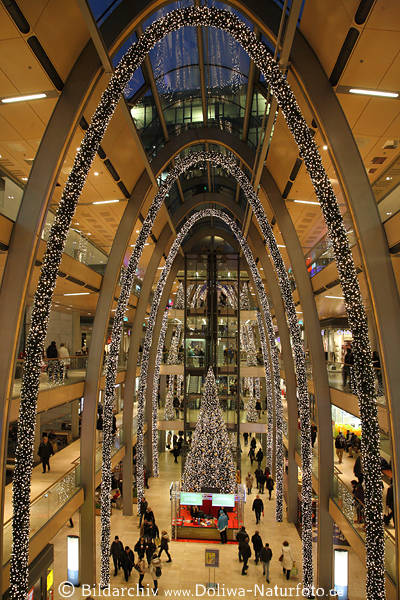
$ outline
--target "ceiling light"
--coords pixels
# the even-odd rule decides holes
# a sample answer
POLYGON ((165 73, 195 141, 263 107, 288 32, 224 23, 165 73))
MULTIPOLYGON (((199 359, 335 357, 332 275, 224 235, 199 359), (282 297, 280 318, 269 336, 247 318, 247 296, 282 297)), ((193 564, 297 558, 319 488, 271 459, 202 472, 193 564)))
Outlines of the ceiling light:
POLYGON ((95 171, 94 174, 94 176, 99 176, 99 172, 95 171))
POLYGON ((287 246, 278 244, 277 247, 280 248, 284 248, 287 246))
POLYGON ((263 271, 264 270, 263 267, 259 267, 261 268, 258 270, 263 271))
POLYGON ((165 267, 160 266, 159 268, 158 266, 158 270, 161 270, 165 267))
POLYGON ((323 147, 322 147, 324 151, 328 150, 328 146, 327 145, 323 145, 323 147))
POLYGON ((393 92, 376 90, 372 90, 356 88, 350 88, 349 93, 353 94, 382 97, 392 98, 396 98, 400 97, 398 92, 393 92))
POLYGON ((136 233, 139 234, 140 232, 140 230, 136 230, 136 233))
POLYGON ((231 273, 229 271, 227 276, 230 277, 231 275, 231 273))
POLYGON ((145 246, 149 246, 150 244, 151 243, 147 242, 143 245, 145 246))
POLYGON ((62 295, 67 296, 77 296, 86 295, 90 295, 90 292, 78 292, 74 293, 65 293, 62 295))
POLYGON ((95 201, 91 204, 95 205, 106 204, 117 203, 121 201, 118 199, 112 199, 114 200, 109 200, 95 201))
POLYGON ((21 177, 21 180, 24 181, 28 181, 28 177, 21 177))
POLYGON ((386 212, 386 215, 390 216, 391 214, 392 216, 392 212, 386 212))
POLYGON ((343 300, 344 298, 345 297, 334 296, 328 295, 323 296, 326 298, 333 299, 339 299, 343 300))
POLYGON ((81 224, 78 222, 74 222, 76 223, 74 224, 79 226, 81 224))
POLYGON ((387 180, 385 181, 389 181, 393 179, 392 178, 391 176, 387 176, 385 179, 387 180))
POLYGON ((294 200, 295 203, 307 204, 312 205, 319 205, 319 202, 312 201, 300 200, 294 200))
POLYGON ((91 236, 92 235, 89 231, 86 235, 91 236))
POLYGON ((19 102, 28 101, 45 98, 48 96, 44 93, 36 93, 38 94, 34 94, 18 96, 13 97, 3 98, 1 100, 2 103, 14 103, 19 102))

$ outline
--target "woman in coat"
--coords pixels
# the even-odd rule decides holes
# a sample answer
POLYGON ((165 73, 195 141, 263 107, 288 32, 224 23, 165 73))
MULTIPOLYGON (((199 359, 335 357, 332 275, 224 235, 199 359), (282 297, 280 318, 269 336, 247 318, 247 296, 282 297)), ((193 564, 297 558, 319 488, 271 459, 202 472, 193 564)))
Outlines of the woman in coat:
POLYGON ((227 543, 227 529, 229 520, 227 514, 221 509, 220 509, 217 523, 217 527, 220 534, 222 544, 227 543))
POLYGON ((145 563, 144 559, 140 559, 136 566, 136 568, 139 574, 139 578, 138 585, 139 589, 144 589, 144 587, 142 583, 143 581, 144 576, 147 570, 146 561, 145 563))
POLYGON ((251 473, 247 473, 249 474, 246 477, 246 483, 247 491, 249 495, 251 494, 254 478, 252 474, 251 473))
POLYGON ((290 542, 284 541, 282 547, 282 561, 283 573, 286 574, 286 579, 289 580, 290 578, 290 574, 292 567, 293 569, 294 560, 291 549, 289 543, 290 542))
POLYGON ((157 554, 155 553, 152 558, 150 565, 150 573, 153 580, 153 595, 157 595, 158 593, 158 580, 161 576, 162 572, 161 571, 161 561, 157 554))
POLYGON ((172 561, 171 557, 169 553, 169 539, 168 534, 166 530, 162 531, 161 539, 160 548, 158 556, 160 558, 162 551, 163 553, 164 550, 168 557, 168 561, 166 562, 170 562, 172 561))

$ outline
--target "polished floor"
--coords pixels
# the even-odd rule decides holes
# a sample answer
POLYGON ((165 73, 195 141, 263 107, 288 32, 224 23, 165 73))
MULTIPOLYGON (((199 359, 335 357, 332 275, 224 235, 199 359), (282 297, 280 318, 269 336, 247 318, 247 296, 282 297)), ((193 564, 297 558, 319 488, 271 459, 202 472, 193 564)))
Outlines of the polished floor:
MULTIPOLYGON (((271 567, 270 586, 262 575, 262 566, 254 564, 254 553, 250 560, 248 573, 245 577, 241 575, 241 565, 238 560, 236 544, 221 545, 217 544, 211 546, 220 550, 220 566, 215 573, 215 580, 219 585, 239 590, 243 588, 246 598, 260 598, 254 591, 254 584, 264 585, 271 589, 278 585, 277 593, 273 592, 271 598, 281 598, 285 592, 281 592, 279 588, 285 589, 294 588, 301 582, 299 577, 287 582, 283 576, 279 557, 283 540, 289 540, 301 576, 301 547, 299 535, 294 525, 287 522, 277 523, 274 518, 274 501, 269 502, 264 493, 265 515, 258 528, 264 542, 269 542, 273 552, 271 567)), ((204 551, 211 543, 171 542, 170 547, 173 562, 167 565, 163 557, 162 576, 159 582, 160 597, 169 597, 179 594, 178 590, 187 590, 187 595, 201 597, 206 597, 205 588, 209 575, 208 570, 204 566, 204 551)), ((160 457, 161 473, 160 478, 150 480, 150 487, 146 495, 153 510, 160 530, 165 528, 170 534, 170 514, 169 491, 170 482, 180 477, 180 464, 175 465, 172 456, 168 453, 162 453, 160 457)), ((74 529, 65 526, 53 540, 55 547, 55 581, 56 591, 59 584, 67 578, 66 549, 66 536, 72 533, 79 536, 79 518, 77 514, 74 518, 74 529)), ((123 517, 120 510, 113 510, 111 535, 119 535, 124 544, 133 547, 139 536, 138 517, 123 517)), ((363 575, 365 570, 358 558, 350 548, 350 571, 358 574, 351 582, 351 600, 362 600, 365 596, 364 590, 365 582, 363 575)), ((111 576, 111 586, 115 596, 122 594, 124 586, 136 588, 132 594, 136 595, 137 574, 134 570, 127 584, 121 572, 115 577, 111 576)), ((256 528, 255 518, 250 507, 255 496, 254 489, 245 506, 245 525, 251 538, 256 528)), ((249 472, 250 465, 243 451, 243 473, 249 472)), ((78 588, 70 597, 75 599, 85 597, 78 588)), ((147 572, 143 584, 152 586, 151 576, 147 572)), ((97 532, 99 541, 99 518, 97 518, 97 532)), ((92 593, 93 598, 103 597, 97 593, 92 593)))

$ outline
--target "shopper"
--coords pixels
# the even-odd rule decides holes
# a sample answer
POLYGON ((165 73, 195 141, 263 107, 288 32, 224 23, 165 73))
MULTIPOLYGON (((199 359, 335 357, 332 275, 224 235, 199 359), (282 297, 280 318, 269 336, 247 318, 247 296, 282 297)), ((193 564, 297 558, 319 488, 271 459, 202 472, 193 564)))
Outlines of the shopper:
POLYGON ((143 496, 140 502, 139 511, 140 515, 139 528, 141 527, 142 521, 146 512, 148 504, 148 503, 144 496, 143 496))
POLYGON ((169 553, 169 542, 170 542, 167 531, 166 530, 162 530, 161 540, 159 553, 158 555, 159 559, 163 551, 167 554, 168 558, 167 562, 171 562, 172 561, 171 556, 169 553))
POLYGON ((362 484, 364 477, 363 472, 361 459, 361 455, 359 455, 356 460, 353 468, 353 472, 354 474, 357 478, 360 484, 361 482, 362 484))
POLYGON ((124 548, 122 542, 120 541, 118 536, 115 536, 114 541, 112 542, 110 550, 110 554, 112 557, 114 565, 114 575, 115 577, 118 573, 119 568, 122 566, 121 559, 121 555, 124 551, 124 548))
POLYGON ((266 574, 266 579, 267 583, 270 583, 270 562, 272 558, 272 552, 270 548, 268 543, 266 543, 261 550, 260 555, 260 561, 262 562, 263 566, 263 573, 264 577, 266 574))
POLYGON ((242 526, 238 533, 236 535, 236 539, 239 545, 238 548, 238 552, 239 562, 242 562, 243 558, 241 552, 241 543, 245 540, 249 541, 249 537, 246 531, 244 526, 242 526))
POLYGON ((389 525, 391 519, 393 518, 393 524, 395 524, 394 511, 394 504, 393 485, 393 481, 391 478, 390 483, 390 485, 387 490, 386 499, 386 509, 387 513, 384 520, 386 525, 389 525))
POLYGON ((179 449, 177 444, 175 443, 173 446, 172 453, 174 457, 174 462, 177 463, 178 463, 178 461, 177 459, 180 453, 179 449))
POLYGON ((172 441, 172 435, 170 431, 169 431, 167 435, 166 442, 166 446, 168 450, 170 449, 172 441))
POLYGON ((279 560, 282 562, 283 574, 286 575, 286 579, 289 580, 290 576, 291 569, 293 568, 294 561, 289 542, 284 541, 282 547, 282 552, 281 556, 279 560))
POLYGON ((131 549, 127 545, 124 550, 121 554, 121 565, 123 569, 125 578, 126 583, 127 582, 130 575, 133 567, 134 565, 134 554, 131 549))
POLYGON ((144 558, 146 552, 147 546, 147 544, 144 537, 142 535, 137 542, 134 547, 135 552, 137 553, 140 560, 144 558))
POLYGON ((63 370, 62 377, 66 379, 68 378, 68 369, 70 368, 71 360, 69 354, 69 352, 64 343, 60 344, 59 352, 58 352, 60 360, 63 370))
POLYGON ((157 595, 158 593, 158 579, 161 577, 162 573, 161 565, 161 561, 157 554, 155 553, 152 558, 150 565, 150 573, 153 580, 153 595, 157 595))
POLYGON ((315 443, 317 436, 317 427, 314 423, 311 427, 311 440, 312 448, 314 448, 315 443))
POLYGON ((146 558, 149 566, 150 566, 152 559, 153 556, 156 551, 156 546, 152 539, 147 541, 146 554, 146 558))
POLYGON ((263 494, 264 492, 264 488, 267 478, 263 471, 261 469, 261 473, 259 477, 259 490, 260 494, 263 494))
POLYGON ((343 458, 343 453, 346 445, 346 441, 342 433, 340 431, 335 440, 335 446, 336 452, 339 462, 339 464, 342 464, 343 458))
POLYGON ((221 541, 222 545, 227 543, 227 531, 229 520, 227 515, 223 509, 220 509, 217 523, 217 527, 220 534, 221 541))
POLYGON ((351 347, 348 347, 344 358, 343 375, 343 385, 345 388, 347 384, 347 380, 349 380, 349 384, 351 387, 351 382, 352 376, 351 371, 354 364, 354 356, 351 347))
POLYGON ((55 341, 52 341, 48 347, 46 351, 47 363, 47 371, 50 382, 55 383, 57 382, 58 378, 59 371, 58 354, 57 346, 55 341))
POLYGON ((261 513, 262 513, 264 517, 264 507, 263 503, 258 494, 257 494, 256 498, 253 502, 252 509, 255 513, 256 519, 256 523, 257 525, 260 521, 261 513))
POLYGON ((261 417, 261 414, 262 408, 260 400, 257 400, 255 406, 255 408, 258 414, 258 419, 262 418, 261 417))
POLYGON ((355 504, 357 519, 357 523, 364 523, 364 490, 362 482, 358 482, 353 490, 353 494, 355 499, 355 504))
POLYGON ((138 585, 139 589, 142 590, 144 589, 143 582, 142 584, 143 580, 145 574, 147 570, 147 567, 145 562, 144 559, 140 559, 137 564, 136 566, 136 570, 137 570, 139 574, 139 578, 138 585))
POLYGON ((42 465, 44 474, 46 471, 46 466, 49 472, 50 470, 50 456, 54 455, 53 445, 51 444, 47 435, 43 433, 42 441, 39 446, 38 450, 38 454, 41 460, 42 465))
POLYGON ((274 482, 273 478, 269 475, 266 479, 266 487, 268 491, 269 495, 269 500, 271 500, 272 490, 273 492, 274 486, 274 482))
POLYGON ((260 559, 260 554, 263 547, 262 539, 260 535, 258 530, 257 529, 251 539, 255 555, 255 564, 257 564, 260 559))
POLYGON ((244 445, 247 446, 248 444, 248 439, 249 435, 248 432, 244 432, 243 435, 244 441, 244 445))
POLYGON ((254 450, 254 452, 257 444, 256 439, 255 437, 252 437, 250 443, 251 448, 255 449, 254 450))
POLYGON ((251 445, 248 455, 249 456, 251 463, 252 466, 255 459, 255 452, 253 447, 251 445))
POLYGON ((259 466, 255 471, 255 475, 257 487, 257 488, 260 493, 260 481, 262 474, 263 476, 263 471, 259 466))
POLYGON ((147 505, 146 508, 146 510, 144 514, 144 520, 148 521, 149 522, 153 522, 155 521, 154 514, 151 508, 147 505))
POLYGON ((240 552, 243 559, 243 565, 241 574, 243 575, 247 575, 248 563, 249 558, 250 560, 251 554, 251 549, 249 544, 248 535, 246 538, 239 543, 239 552, 240 552))
POLYGON ((253 475, 249 472, 247 476, 246 477, 246 485, 248 494, 250 495, 252 490, 254 479, 253 475))
POLYGON ((256 459, 258 464, 259 469, 261 466, 261 464, 264 457, 264 454, 261 448, 260 447, 256 455, 256 459))

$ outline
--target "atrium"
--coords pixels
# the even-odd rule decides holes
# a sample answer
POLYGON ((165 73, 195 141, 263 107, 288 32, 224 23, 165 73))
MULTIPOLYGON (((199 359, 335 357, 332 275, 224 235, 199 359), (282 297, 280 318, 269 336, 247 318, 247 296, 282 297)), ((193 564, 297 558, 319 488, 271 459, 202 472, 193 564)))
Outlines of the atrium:
POLYGON ((2 561, 1 595, 4 600, 52 600, 113 597, 270 598, 333 598, 345 600, 400 600, 400 461, 400 366, 400 3, 396 0, 174 0, 0 0, 0 397, 1 405, 0 557, 2 561))

